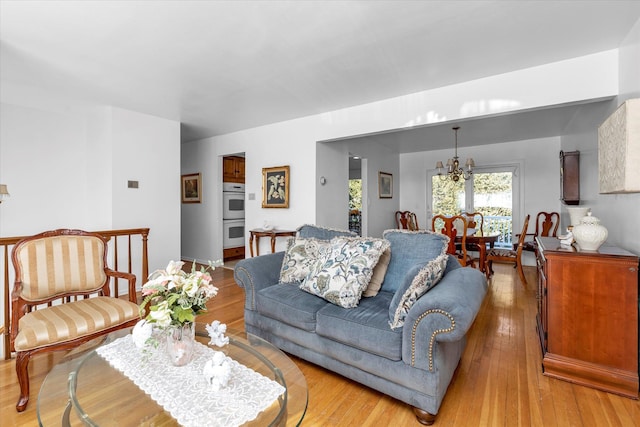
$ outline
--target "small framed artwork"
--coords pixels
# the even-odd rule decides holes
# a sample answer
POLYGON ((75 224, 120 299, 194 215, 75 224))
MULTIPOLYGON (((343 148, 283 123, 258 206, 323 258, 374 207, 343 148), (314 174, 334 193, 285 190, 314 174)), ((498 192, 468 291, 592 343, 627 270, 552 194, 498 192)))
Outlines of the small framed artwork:
POLYGON ((279 166, 281 167, 263 168, 262 171, 263 178, 262 187, 263 194, 262 203, 262 208, 289 208, 289 193, 290 171, 289 166, 279 166))
POLYGON ((182 203, 201 203, 201 194, 202 190, 201 183, 201 173, 195 174, 187 174, 181 176, 181 185, 182 203))
POLYGON ((392 198, 393 194, 393 178, 392 174, 384 172, 379 172, 379 178, 378 182, 379 190, 379 198, 392 198))

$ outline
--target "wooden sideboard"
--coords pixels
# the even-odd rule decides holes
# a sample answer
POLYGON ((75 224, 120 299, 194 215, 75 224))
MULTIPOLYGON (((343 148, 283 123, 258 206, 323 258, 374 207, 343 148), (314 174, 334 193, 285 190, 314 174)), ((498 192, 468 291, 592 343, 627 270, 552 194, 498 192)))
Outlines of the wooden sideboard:
POLYGON ((537 237, 538 297, 537 326, 543 355, 542 366, 545 375, 632 398, 638 399, 639 382, 638 376, 638 256, 619 248, 605 244, 596 251, 581 251, 572 246, 562 246, 557 238, 537 237))

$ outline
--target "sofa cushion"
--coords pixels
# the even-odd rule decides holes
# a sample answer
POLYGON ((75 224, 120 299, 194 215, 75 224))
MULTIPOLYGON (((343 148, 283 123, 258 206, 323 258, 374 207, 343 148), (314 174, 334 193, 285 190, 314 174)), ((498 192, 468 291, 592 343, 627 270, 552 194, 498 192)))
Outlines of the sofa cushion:
POLYGON ((280 273, 280 283, 294 283, 298 284, 304 280, 309 273, 312 265, 323 255, 330 249, 330 242, 313 238, 290 238, 285 251, 280 273))
POLYGON ((448 257, 445 247, 443 253, 434 259, 425 263, 421 263, 408 270, 407 274, 403 283, 395 293, 390 305, 389 310, 390 325, 393 329, 403 326, 406 317, 409 311, 415 302, 437 284, 443 276, 447 265, 448 257))
POLYGON ((381 290, 394 293, 402 285, 407 271, 417 264, 427 262, 439 256, 448 243, 448 237, 442 234, 425 230, 417 231, 413 231, 393 229, 394 230, 387 230, 383 233, 383 237, 389 241, 391 246, 391 258, 381 290))
POLYGON ((362 296, 365 297, 372 297, 377 295, 382 285, 390 260, 391 255, 389 247, 381 255, 375 267, 374 267, 372 276, 370 281, 362 296))
POLYGON ((333 229, 331 228, 305 224, 297 229, 297 237, 306 238, 314 238, 322 240, 330 240, 335 237, 344 236, 351 237, 355 237, 359 236, 355 233, 347 230, 333 229))
POLYGON ((324 300, 308 293, 302 291, 296 286, 291 286, 284 284, 278 284, 258 291, 258 296, 256 299, 256 310, 264 315, 309 332, 315 331, 316 325, 316 315, 317 311, 326 305, 330 305, 324 300))
POLYGON ((352 347, 393 360, 400 360, 402 356, 402 330, 391 330, 388 323, 388 308, 393 294, 386 292, 380 292, 375 297, 363 299, 357 308, 351 309, 345 309, 329 303, 318 311, 316 331, 317 334, 352 347))
POLYGON ((389 246, 389 242, 383 239, 365 238, 336 237, 331 240, 331 249, 311 267, 309 274, 300 286, 300 289, 321 297, 334 304, 347 308, 352 308, 357 306, 364 290, 368 285, 373 273, 373 269, 377 263, 381 255, 389 246))

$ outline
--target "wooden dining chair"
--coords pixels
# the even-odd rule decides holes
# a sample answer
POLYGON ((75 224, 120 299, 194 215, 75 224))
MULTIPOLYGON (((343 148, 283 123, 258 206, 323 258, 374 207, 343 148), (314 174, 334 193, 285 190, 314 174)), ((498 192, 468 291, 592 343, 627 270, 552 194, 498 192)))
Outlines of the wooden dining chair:
POLYGON ((29 400, 29 361, 34 355, 57 350, 68 350, 93 339, 119 329, 134 326, 140 319, 135 286, 136 276, 130 273, 114 271, 107 266, 107 239, 99 234, 77 230, 60 229, 46 232, 19 240, 12 250, 12 261, 15 271, 15 282, 11 297, 10 350, 16 353, 15 367, 20 387, 20 395, 16 408, 18 412, 24 411, 29 400), (110 287, 112 279, 128 280, 128 300, 112 293, 110 287))
MULTIPOLYGON (((476 232, 472 234, 483 234, 484 218, 483 214, 480 212, 463 212, 460 214, 467 219, 468 227, 470 229, 475 229, 476 232)), ((467 251, 478 251, 477 244, 467 243, 467 251)), ((474 263, 476 262, 480 263, 480 256, 478 256, 473 258, 474 263)))
POLYGON ((464 212, 460 214, 467 218, 468 228, 473 228, 482 233, 483 228, 484 224, 484 215, 480 212, 464 212))
POLYGON ((441 233, 447 235, 450 239, 447 249, 447 253, 451 254, 457 257, 462 266, 475 266, 473 258, 468 254, 467 249, 466 237, 468 230, 468 224, 466 218, 460 215, 453 216, 435 215, 432 220, 432 231, 441 233))
POLYGON ((520 234, 516 248, 517 249, 512 249, 492 248, 487 254, 486 260, 487 264, 486 274, 488 279, 492 273, 493 275, 493 270, 492 266, 493 262, 514 264, 514 267, 517 269, 519 277, 525 288, 527 287, 527 282, 524 274, 522 262, 522 253, 528 225, 530 219, 530 215, 526 215, 522 231, 520 234))
POLYGON ((531 238, 526 238, 522 250, 535 252, 537 248, 535 237, 539 236, 548 237, 557 237, 557 231, 559 227, 560 217, 559 212, 539 212, 536 216, 535 229, 534 233, 527 233, 526 236, 531 238))
POLYGON ((395 214, 396 225, 398 229, 404 229, 412 231, 416 231, 420 229, 419 228, 416 214, 410 211, 396 211, 395 214))

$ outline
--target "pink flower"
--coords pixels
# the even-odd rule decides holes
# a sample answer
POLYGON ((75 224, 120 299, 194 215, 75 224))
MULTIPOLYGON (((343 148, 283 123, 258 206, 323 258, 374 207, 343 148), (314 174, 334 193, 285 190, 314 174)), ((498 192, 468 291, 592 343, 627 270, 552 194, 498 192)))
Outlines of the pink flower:
POLYGON ((154 294, 158 292, 158 290, 153 288, 145 288, 143 287, 142 291, 142 295, 145 296, 154 294))

